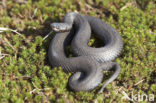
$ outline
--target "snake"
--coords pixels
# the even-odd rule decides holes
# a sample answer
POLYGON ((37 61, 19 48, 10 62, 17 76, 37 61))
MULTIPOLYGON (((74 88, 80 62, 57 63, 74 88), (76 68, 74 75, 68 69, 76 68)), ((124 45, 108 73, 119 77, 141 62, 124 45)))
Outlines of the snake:
POLYGON ((123 42, 119 32, 112 27, 101 20, 97 18, 90 16, 82 16, 80 13, 76 12, 69 12, 71 13, 67 13, 63 19, 63 22, 54 22, 50 24, 52 30, 56 33, 52 39, 49 46, 48 53, 48 57, 50 64, 54 67, 62 67, 63 71, 67 73, 71 72, 72 74, 68 81, 69 87, 74 91, 90 91, 96 88, 103 80, 104 75, 103 71, 114 71, 114 72, 111 77, 107 80, 98 93, 102 93, 105 87, 110 83, 116 79, 120 73, 121 69, 120 65, 116 62, 114 62, 114 59, 120 54, 123 47, 123 42), (88 46, 88 43, 90 40, 92 32, 95 35, 104 42, 104 46, 96 48, 88 46), (68 57, 66 52, 66 48, 69 44, 70 45, 72 49, 73 57, 68 57))

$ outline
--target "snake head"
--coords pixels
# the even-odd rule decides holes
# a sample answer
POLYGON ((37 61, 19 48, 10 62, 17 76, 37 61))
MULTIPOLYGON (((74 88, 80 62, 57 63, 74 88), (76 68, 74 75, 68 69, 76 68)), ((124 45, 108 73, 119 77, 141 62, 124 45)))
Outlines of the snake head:
POLYGON ((65 23, 53 23, 50 25, 53 31, 58 32, 63 32, 70 31, 71 27, 72 28, 69 24, 65 23))

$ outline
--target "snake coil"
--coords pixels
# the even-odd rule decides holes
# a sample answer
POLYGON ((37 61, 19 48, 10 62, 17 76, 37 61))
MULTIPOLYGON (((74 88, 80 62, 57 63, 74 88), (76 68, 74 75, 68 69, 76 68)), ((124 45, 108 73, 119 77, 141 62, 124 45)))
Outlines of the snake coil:
POLYGON ((55 67, 61 66, 64 72, 72 72, 73 74, 69 79, 69 85, 72 90, 77 91, 89 91, 93 89, 99 85, 102 82, 103 78, 103 71, 113 70, 114 74, 110 77, 102 87, 100 91, 101 93, 105 87, 116 78, 120 73, 120 67, 118 63, 111 61, 113 60, 118 56, 122 49, 123 45, 122 39, 118 32, 110 26, 99 19, 89 16, 83 16, 78 13, 72 12, 71 13, 67 13, 65 17, 64 18, 64 22, 62 23, 53 23, 51 24, 52 30, 56 32, 56 33, 50 44, 48 54, 49 60, 52 66, 55 67), (103 47, 97 48, 89 47, 88 44, 89 41, 91 36, 91 32, 97 35, 100 39, 102 39, 105 45, 103 47), (65 51, 65 47, 71 43, 72 51, 76 56, 77 57, 72 57, 68 58, 66 55, 65 51))

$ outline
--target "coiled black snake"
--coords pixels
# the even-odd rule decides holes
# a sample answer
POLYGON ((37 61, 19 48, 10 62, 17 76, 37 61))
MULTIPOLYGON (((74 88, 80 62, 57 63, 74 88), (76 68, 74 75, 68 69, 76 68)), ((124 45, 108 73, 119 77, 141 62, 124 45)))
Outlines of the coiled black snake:
POLYGON ((64 18, 64 23, 52 23, 51 26, 52 28, 56 33, 50 44, 48 54, 49 60, 52 66, 55 67, 61 66, 65 72, 70 72, 74 73, 69 79, 69 85, 72 90, 77 91, 89 91, 93 89, 101 83, 103 79, 103 71, 106 70, 112 70, 115 72, 114 73, 110 79, 108 79, 101 89, 100 92, 102 92, 105 87, 111 82, 115 79, 116 79, 120 72, 120 66, 116 62, 112 62, 119 54, 120 53, 123 46, 122 38, 121 37, 117 31, 107 24, 103 22, 99 19, 89 16, 82 16, 78 13, 72 12, 71 13, 67 13, 65 17, 64 18), (88 44, 89 41, 91 36, 91 31, 103 40, 105 44, 104 47, 97 48, 89 47, 88 44), (71 45, 73 53, 77 56, 68 58, 66 55, 65 51, 65 47, 70 43, 71 40, 71 45))

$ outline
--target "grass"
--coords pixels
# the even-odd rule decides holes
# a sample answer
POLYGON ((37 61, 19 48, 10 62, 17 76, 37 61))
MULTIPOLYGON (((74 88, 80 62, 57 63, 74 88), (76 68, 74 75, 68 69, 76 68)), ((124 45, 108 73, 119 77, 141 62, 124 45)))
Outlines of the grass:
MULTIPOLYGON (((128 100, 122 100, 123 95, 122 92, 125 91, 130 97, 132 92, 135 94, 156 94, 156 81, 155 77, 156 73, 156 65, 155 67, 156 59, 155 49, 156 37, 156 11, 155 0, 141 0, 143 1, 135 0, 83 0, 35 0, 6 0, 8 1, 2 0, 4 1, 0 1, 0 27, 3 27, 18 31, 21 35, 18 34, 9 30, 0 32, 0 103, 9 103, 7 102, 17 103, 29 102, 36 103, 46 102, 71 103, 86 103, 90 102, 99 103, 120 103, 118 102, 124 103, 131 102, 128 100), (49 24, 55 21, 61 21, 66 13, 72 11, 77 11, 84 15, 91 15, 99 18, 111 25, 120 32, 124 42, 124 47, 122 53, 116 60, 120 65, 122 69, 121 73, 117 79, 106 87, 105 91, 99 95, 97 91, 101 88, 102 84, 94 90, 90 92, 72 92, 68 86, 68 79, 71 74, 66 74, 62 72, 61 68, 56 68, 52 69, 48 61, 47 53, 50 40, 51 40, 54 33, 45 40, 42 39, 51 31, 49 24)), ((89 44, 97 46, 98 42, 96 38, 92 37, 89 44)), ((107 79, 110 73, 105 73, 107 79)), ((145 98, 143 102, 141 103, 146 103, 145 98)))

